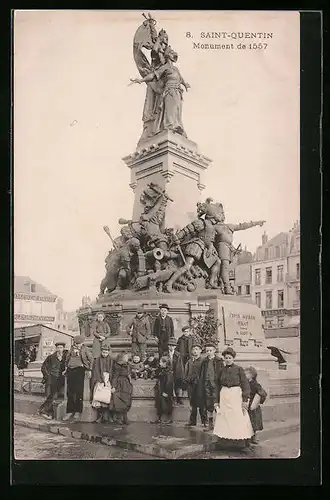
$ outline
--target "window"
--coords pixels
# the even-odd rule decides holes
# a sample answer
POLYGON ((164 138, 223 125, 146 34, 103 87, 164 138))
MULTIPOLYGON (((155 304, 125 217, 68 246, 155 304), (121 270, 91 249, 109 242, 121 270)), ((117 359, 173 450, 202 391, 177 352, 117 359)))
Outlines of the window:
POLYGON ((272 309, 272 291, 266 291, 266 309, 272 309))
POLYGON ((261 294, 262 293, 259 292, 255 293, 255 302, 256 304, 260 309, 261 305, 261 294))
POLYGON ((284 318, 282 317, 278 317, 278 326, 279 328, 283 328, 284 326, 284 318))
POLYGON ((296 266, 296 278, 299 279, 300 279, 300 263, 297 263, 296 266))
POLYGON ((31 293, 35 293, 36 291, 36 285, 34 284, 32 284, 30 285, 31 293))
POLYGON ((279 258, 280 256, 280 248, 281 247, 277 246, 275 248, 275 258, 279 258))
POLYGON ((67 329, 66 328, 66 326, 64 325, 62 325, 63 330, 67 329))
POLYGON ((246 295, 250 295, 250 285, 246 285, 246 295))
POLYGON ((283 282, 283 275, 284 267, 283 265, 279 265, 278 267, 277 265, 277 282, 279 283, 283 282))
POLYGON ((40 302, 33 302, 32 305, 32 314, 39 316, 43 315, 42 314, 42 303, 40 302))
POLYGON ((269 258, 269 248, 265 248, 265 260, 268 260, 269 258))
POLYGON ((266 284, 271 284, 272 282, 272 269, 273 268, 269 267, 267 268, 266 269, 266 284))
POLYGON ((237 294, 240 295, 241 295, 241 288, 243 287, 239 286, 237 288, 237 294))
POLYGON ((273 319, 271 318, 266 318, 265 323, 266 328, 273 328, 273 319))
POLYGON ((283 290, 279 290, 278 293, 278 309, 280 309, 284 307, 284 292, 283 290))
POLYGON ((261 283, 261 269, 256 269, 255 272, 255 283, 256 285, 260 285, 261 283))

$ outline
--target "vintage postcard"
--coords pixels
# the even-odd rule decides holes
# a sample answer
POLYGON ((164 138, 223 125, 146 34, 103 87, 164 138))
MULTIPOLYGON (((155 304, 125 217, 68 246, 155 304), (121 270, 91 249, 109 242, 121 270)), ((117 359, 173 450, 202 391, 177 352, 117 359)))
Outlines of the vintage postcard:
POLYGON ((14 456, 16 460, 57 460, 295 459, 300 456, 300 13, 292 11, 187 11, 17 10, 14 15, 14 310, 13 380, 14 390, 14 456))

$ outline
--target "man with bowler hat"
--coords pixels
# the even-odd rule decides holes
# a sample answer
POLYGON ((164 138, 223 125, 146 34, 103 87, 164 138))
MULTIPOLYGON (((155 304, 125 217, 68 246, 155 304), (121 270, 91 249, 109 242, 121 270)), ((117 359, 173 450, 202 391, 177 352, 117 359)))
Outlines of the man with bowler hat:
POLYGON ((157 316, 155 320, 153 330, 153 334, 158 340, 158 347, 159 359, 164 355, 168 353, 168 345, 170 337, 174 337, 174 326, 172 318, 168 314, 169 306, 166 304, 160 304, 160 312, 157 316))
POLYGON ((55 352, 47 356, 42 365, 41 370, 43 377, 42 381, 45 385, 45 391, 46 399, 39 408, 38 413, 48 419, 53 418, 53 402, 63 390, 65 381, 63 373, 65 370, 65 362, 68 350, 65 350, 65 342, 61 340, 55 340, 55 345, 56 349, 55 352))

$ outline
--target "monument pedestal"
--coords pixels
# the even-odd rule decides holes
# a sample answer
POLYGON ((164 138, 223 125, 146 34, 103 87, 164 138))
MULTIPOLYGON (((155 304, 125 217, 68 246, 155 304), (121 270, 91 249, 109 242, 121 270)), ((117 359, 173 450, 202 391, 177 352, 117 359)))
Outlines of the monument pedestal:
POLYGON ((189 223, 196 215, 196 205, 201 199, 201 192, 205 188, 204 179, 204 174, 212 160, 198 152, 197 144, 182 136, 169 131, 164 131, 148 139, 140 142, 137 151, 123 158, 124 163, 131 169, 131 181, 130 186, 135 194, 135 198, 133 210, 133 221, 138 220, 144 208, 140 201, 140 196, 151 181, 164 190, 173 201, 167 205, 164 223, 164 227, 178 229, 189 223))

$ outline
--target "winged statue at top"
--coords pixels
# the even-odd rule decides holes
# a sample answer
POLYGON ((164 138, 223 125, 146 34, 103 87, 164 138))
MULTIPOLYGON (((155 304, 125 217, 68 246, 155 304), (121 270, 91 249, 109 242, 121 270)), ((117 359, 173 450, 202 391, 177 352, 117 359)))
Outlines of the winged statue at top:
POLYGON ((146 83, 147 87, 142 119, 143 123, 143 132, 139 142, 155 135, 163 130, 170 130, 181 135, 186 136, 182 122, 182 100, 183 86, 187 91, 190 85, 184 81, 178 69, 174 64, 178 58, 178 54, 168 45, 168 35, 163 28, 157 33, 155 26, 157 21, 149 14, 147 15, 143 14, 145 19, 140 27, 136 31, 133 41, 133 54, 135 62, 141 78, 131 79, 131 83, 146 83), (150 51, 150 63, 143 50, 143 49, 150 51))

